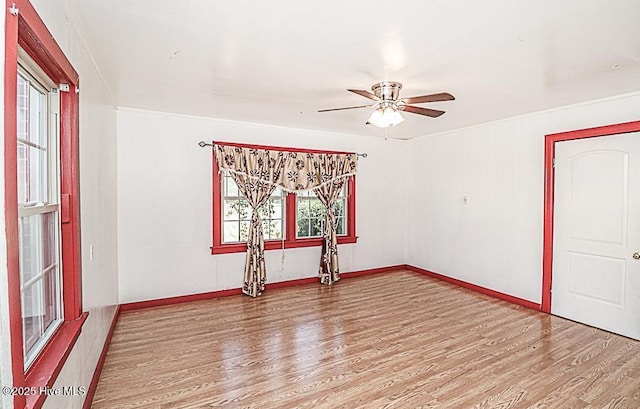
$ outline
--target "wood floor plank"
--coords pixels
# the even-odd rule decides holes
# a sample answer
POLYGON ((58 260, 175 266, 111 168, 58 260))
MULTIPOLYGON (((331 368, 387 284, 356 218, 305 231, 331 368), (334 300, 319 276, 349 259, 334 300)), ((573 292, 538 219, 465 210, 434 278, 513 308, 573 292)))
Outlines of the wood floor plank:
POLYGON ((307 285, 268 291, 257 299, 239 296, 126 312, 120 316, 92 405, 95 409, 160 408, 414 408, 640 408, 640 342, 514 305, 407 271, 345 279, 333 286, 307 285))

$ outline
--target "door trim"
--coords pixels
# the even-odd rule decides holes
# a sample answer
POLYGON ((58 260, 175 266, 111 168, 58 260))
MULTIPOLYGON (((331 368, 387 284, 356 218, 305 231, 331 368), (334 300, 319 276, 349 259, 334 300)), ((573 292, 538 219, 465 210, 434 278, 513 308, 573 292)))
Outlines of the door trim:
POLYGON ((554 171, 555 143, 561 141, 573 140, 580 139, 613 135, 640 131, 640 121, 629 122, 598 127, 545 135, 544 170, 544 232, 542 294, 541 310, 547 313, 551 313, 551 292, 553 260, 554 202, 554 171))

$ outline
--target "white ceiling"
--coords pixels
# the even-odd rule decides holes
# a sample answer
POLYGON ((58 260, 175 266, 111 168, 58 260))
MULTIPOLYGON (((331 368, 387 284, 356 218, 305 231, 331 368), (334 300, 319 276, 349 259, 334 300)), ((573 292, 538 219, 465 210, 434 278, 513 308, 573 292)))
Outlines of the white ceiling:
POLYGON ((437 119, 405 113, 406 122, 388 130, 388 137, 405 139, 522 114, 640 90, 640 0, 412 0, 394 1, 319 0, 223 1, 197 0, 65 0, 66 6, 120 106, 362 135, 384 136, 384 130, 364 125, 370 111, 366 109, 321 113, 316 110, 364 104, 369 100, 347 92, 346 88, 369 89, 372 84, 386 79, 403 83, 402 97, 450 91, 457 100, 419 105, 448 111, 437 119))

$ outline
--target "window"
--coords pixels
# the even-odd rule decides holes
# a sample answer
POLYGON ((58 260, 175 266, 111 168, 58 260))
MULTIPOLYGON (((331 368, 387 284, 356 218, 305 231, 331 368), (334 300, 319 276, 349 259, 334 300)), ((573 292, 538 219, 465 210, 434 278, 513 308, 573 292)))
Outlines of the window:
MULTIPOLYGON (((283 192, 280 188, 276 188, 268 202, 258 210, 263 221, 263 230, 265 241, 265 250, 288 248, 318 246, 322 245, 322 233, 326 208, 312 191, 293 193, 283 192)), ((246 244, 251 216, 251 208, 241 194, 230 175, 221 174, 213 154, 213 239, 212 254, 220 254, 246 251, 246 244)), ((355 177, 350 177, 345 185, 336 202, 333 210, 336 217, 338 240, 339 244, 355 243, 357 239, 355 232, 355 177)), ((301 149, 278 148, 268 147, 277 150, 299 150, 301 149)), ((263 146, 252 146, 258 148, 267 148, 263 146)))
MULTIPOLYGON (((297 192, 296 203, 296 219, 297 223, 296 236, 298 238, 322 237, 326 212, 326 207, 317 197, 313 191, 297 192)), ((346 213, 345 213, 347 198, 346 190, 348 184, 347 182, 336 200, 333 211, 336 218, 336 232, 338 236, 346 234, 346 213)))
MULTIPOLYGON (((249 227, 252 215, 252 209, 248 202, 243 198, 236 184, 229 175, 223 175, 222 187, 223 203, 223 222, 222 226, 223 232, 223 243, 230 243, 247 242, 249 227)), ((263 223, 263 232, 265 240, 282 240, 284 228, 285 199, 280 188, 276 188, 267 202, 258 209, 263 223)))
POLYGON ((47 90, 52 84, 50 79, 42 77, 37 78, 21 66, 17 76, 17 163, 18 217, 21 299, 23 335, 23 349, 25 368, 29 367, 53 333, 62 322, 62 307, 60 255, 59 248, 60 227, 58 186, 59 176, 57 129, 55 120, 59 101, 57 92, 47 90))

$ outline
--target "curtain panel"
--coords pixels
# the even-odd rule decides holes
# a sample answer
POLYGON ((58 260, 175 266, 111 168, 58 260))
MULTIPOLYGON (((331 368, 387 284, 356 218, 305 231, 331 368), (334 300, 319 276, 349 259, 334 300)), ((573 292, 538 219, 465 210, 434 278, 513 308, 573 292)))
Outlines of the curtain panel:
POLYGON ((339 280, 339 274, 335 217, 333 213, 333 205, 347 178, 356 174, 358 156, 354 153, 324 153, 298 152, 294 150, 262 149, 214 143, 214 151, 220 171, 229 173, 253 209, 247 245, 247 257, 244 276, 243 293, 256 298, 263 291, 266 280, 266 272, 264 262, 264 239, 262 229, 262 222, 256 209, 266 202, 277 185, 289 193, 313 189, 321 201, 327 208, 324 225, 322 253, 320 261, 320 283, 329 284, 339 280))

